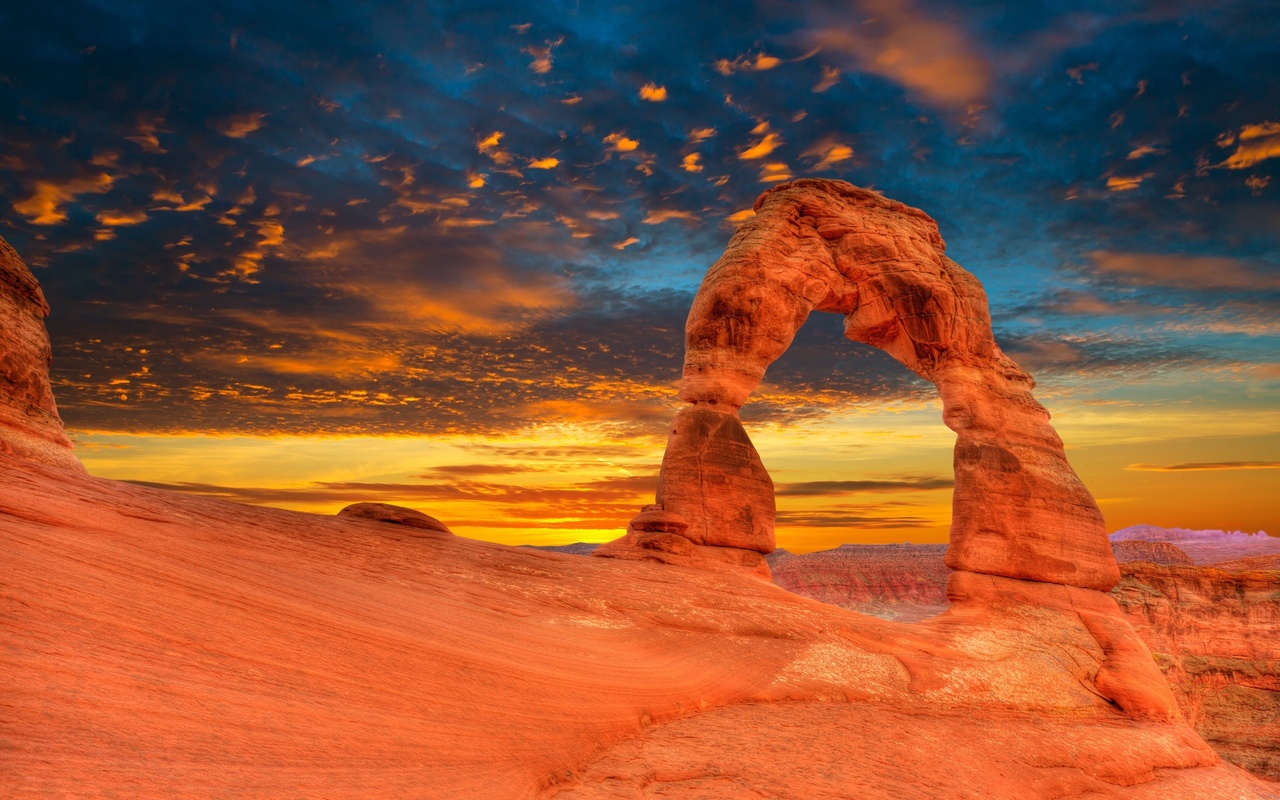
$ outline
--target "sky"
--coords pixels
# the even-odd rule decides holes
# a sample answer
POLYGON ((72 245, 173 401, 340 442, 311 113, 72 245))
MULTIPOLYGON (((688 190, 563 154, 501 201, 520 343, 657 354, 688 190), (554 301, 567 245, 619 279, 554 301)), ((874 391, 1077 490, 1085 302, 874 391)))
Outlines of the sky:
MULTIPOLYGON (((611 540, 652 496, 680 376, 684 319, 698 283, 763 190, 799 176, 841 178, 924 210, 937 220, 950 256, 985 283, 998 343, 1038 380, 1037 392, 1113 530, 1135 524, 1280 532, 1280 7, 1268 2, 1031 2, 851 0, 837 3, 315 2, 66 2, 0 6, 0 232, 30 264, 49 298, 55 397, 80 457, 92 474, 234 500, 330 514, 357 501, 393 502, 435 515, 461 535, 513 544, 611 540)), ((843 339, 839 317, 815 313, 741 414, 777 488, 779 546, 801 553, 849 542, 945 542, 950 518, 952 433, 942 425, 936 391, 882 353, 843 339)))

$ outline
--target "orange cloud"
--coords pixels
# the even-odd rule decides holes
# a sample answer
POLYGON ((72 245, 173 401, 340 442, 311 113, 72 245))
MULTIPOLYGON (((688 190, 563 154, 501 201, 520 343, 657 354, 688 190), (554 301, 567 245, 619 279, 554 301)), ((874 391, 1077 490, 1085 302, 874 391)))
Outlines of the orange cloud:
POLYGON ((1130 191, 1138 188, 1144 180, 1152 176, 1153 172, 1135 176, 1112 176, 1107 178, 1106 185, 1109 190, 1113 192, 1119 192, 1130 191))
POLYGON ((767 133, 759 142, 739 152, 738 157, 743 160, 752 160, 762 158, 771 153, 784 143, 779 134, 775 133, 767 133))
POLYGON ((1280 276, 1267 275, 1251 269, 1241 261, 1226 257, 1098 251, 1089 252, 1096 273, 1126 279, 1133 283, 1193 289, 1209 289, 1272 290, 1280 287, 1280 276))
POLYGON ((992 68, 962 29, 921 10, 908 0, 858 0, 855 7, 868 19, 862 24, 831 24, 833 20, 820 20, 808 36, 827 53, 840 53, 848 58, 856 69, 885 77, 901 85, 930 104, 951 111, 966 112, 971 105, 985 105, 992 79, 992 68))
POLYGON ((749 207, 736 212, 724 218, 731 223, 740 223, 755 216, 755 211, 749 207))
POLYGON ((777 162, 773 163, 767 163, 762 166, 759 178, 760 182, 778 182, 790 180, 794 177, 788 165, 782 162, 777 162))
POLYGON ((265 126, 265 118, 269 115, 259 112, 252 112, 243 114, 234 115, 218 122, 215 126, 218 132, 230 138, 241 139, 265 126))
POLYGON ((821 80, 813 86, 811 91, 815 93, 820 93, 825 92, 834 86, 837 82, 840 76, 840 71, 833 67, 823 67, 821 80))
POLYGON ((1217 142, 1222 148, 1236 145, 1236 150, 1220 165, 1230 169, 1242 169, 1250 167, 1270 158, 1280 157, 1280 123, 1263 122, 1259 124, 1245 125, 1238 134, 1231 132, 1219 138, 1217 142))
POLYGON ((157 135, 159 122, 154 120, 140 120, 136 135, 125 137, 126 140, 134 142, 145 152, 157 154, 163 154, 168 152, 161 147, 157 135))
POLYGON ((667 90, 663 87, 651 82, 645 84, 640 90, 639 94, 642 99, 652 102, 661 102, 666 100, 668 96, 667 90))
POLYGON ((542 48, 530 46, 521 50, 535 58, 529 65, 529 69, 539 74, 546 74, 551 70, 553 61, 553 50, 563 42, 563 38, 546 42, 546 47, 542 48))
POLYGON ((682 169, 690 173, 698 173, 703 171, 703 166, 699 163, 701 156, 697 153, 690 153, 682 158, 682 169))
POLYGON ((679 219, 692 222, 696 222, 699 218, 697 215, 691 212, 682 210, 660 210, 650 212, 641 222, 645 224, 660 224, 673 219, 679 219))
POLYGON ((545 158, 531 160, 528 164, 528 168, 549 170, 554 168, 560 164, 559 159, 552 157, 547 157, 545 158))
POLYGON ((603 142, 611 147, 611 149, 617 152, 630 152, 636 150, 639 145, 638 140, 632 139, 621 133, 614 132, 604 137, 603 142))
POLYGON ((639 239, 635 237, 629 237, 613 245, 614 249, 619 250, 623 250, 632 245, 639 242, 639 239))
POLYGON ((713 127, 708 128, 703 128, 693 129, 689 135, 689 141, 696 143, 714 137, 717 133, 717 129, 713 127))
POLYGON ((848 145, 837 143, 829 139, 827 139, 818 143, 804 152, 801 158, 815 158, 820 159, 812 166, 811 171, 818 171, 829 169, 836 164, 851 159, 853 155, 853 149, 848 145))
POLYGON ((513 159, 509 153, 501 149, 500 143, 504 135, 502 131, 495 131, 477 142, 477 149, 479 153, 486 155, 497 164, 504 165, 511 163, 513 159))
POLYGON ((713 63, 715 68, 721 75, 727 76, 741 70, 748 69, 755 71, 763 71, 772 69, 783 63, 783 59, 768 55, 763 52, 741 56, 731 59, 720 59, 713 63))
POLYGON ((65 204, 73 202, 77 196, 84 194, 98 194, 106 192, 111 188, 114 180, 109 174, 101 173, 86 177, 74 178, 63 182, 51 181, 37 181, 31 196, 26 199, 12 204, 13 209, 30 220, 33 224, 44 225, 54 225, 66 220, 65 204))
POLYGON ((145 211, 129 212, 121 212, 103 211, 96 215, 97 221, 101 224, 110 227, 129 226, 139 224, 149 219, 145 211))
POLYGON ((1136 160, 1144 157, 1148 155, 1157 155, 1169 152, 1165 149, 1147 145, 1140 145, 1131 151, 1126 157, 1127 160, 1136 160))
POLYGON ((1218 462, 1184 463, 1168 465, 1136 464, 1131 464, 1125 467, 1126 470, 1136 471, 1178 472, 1183 471, 1210 471, 1233 470, 1280 469, 1280 462, 1272 461, 1238 461, 1236 462, 1218 462))

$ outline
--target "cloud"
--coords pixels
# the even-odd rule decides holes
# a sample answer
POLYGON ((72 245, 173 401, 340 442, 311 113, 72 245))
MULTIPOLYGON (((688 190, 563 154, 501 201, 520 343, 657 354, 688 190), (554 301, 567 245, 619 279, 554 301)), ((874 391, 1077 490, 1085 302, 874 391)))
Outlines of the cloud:
POLYGON ((268 114, 260 112, 250 112, 231 116, 217 122, 215 128, 221 134, 230 138, 241 139, 262 128, 266 125, 265 120, 268 114))
POLYGON ((652 102, 663 102, 669 97, 666 88, 651 82, 641 87, 638 95, 643 99, 652 102))
POLYGON ((697 153, 691 153, 684 156, 682 160, 681 166, 684 171, 691 173, 697 173, 702 172, 704 168, 700 161, 701 156, 697 153))
POLYGON ((145 211, 128 212, 102 211, 97 214, 96 218, 99 223, 108 227, 129 226, 139 224, 150 219, 145 211))
POLYGON ((738 152, 738 158, 744 160, 753 160, 763 158, 771 153, 784 143, 779 134, 771 132, 765 134, 762 139, 753 145, 743 150, 738 152))
POLYGON ((775 492, 777 496, 815 497, 824 496, 835 496, 863 492, 897 492, 948 489, 954 486, 953 478, 935 477, 916 477, 893 480, 866 480, 820 481, 780 484, 775 492))
POLYGON ((614 250, 624 250, 628 247, 641 241, 635 237, 627 237, 627 238, 613 245, 614 250))
POLYGON ((772 183, 790 180, 794 177, 788 165, 783 162, 773 162, 762 165, 759 177, 759 182, 772 183))
POLYGON ((986 105, 992 80, 992 67, 963 29, 938 17, 907 0, 858 0, 852 6, 863 19, 849 18, 847 8, 815 16, 806 35, 809 41, 821 47, 828 57, 834 54, 845 56, 854 69, 882 76, 899 84, 928 104, 949 111, 966 111, 975 104, 986 105))
POLYGON ((917 516, 883 515, 870 514, 863 510, 842 511, 838 510, 794 511, 778 510, 775 521, 779 527, 852 528, 873 529, 924 528, 937 526, 937 521, 917 516))
POLYGON ((1138 285, 1159 286, 1182 289, 1269 290, 1280 288, 1280 275, 1262 273, 1239 259, 1229 257, 1102 251, 1088 253, 1093 265, 1088 271, 1095 276, 1138 285))
POLYGON ((563 42, 563 38, 552 41, 547 41, 545 47, 528 46, 521 51, 535 57, 527 68, 538 74, 546 74, 552 69, 554 49, 563 42))
POLYGON ((65 181, 43 180, 36 181, 31 195, 24 200, 12 204, 13 209, 36 225, 54 225, 65 221, 67 217, 64 207, 82 194, 101 194, 110 190, 114 182, 113 177, 105 172, 88 176, 73 178, 65 181))
POLYGON ((835 165, 852 159, 854 154, 851 147, 828 138, 816 143, 801 154, 801 158, 815 158, 819 160, 809 169, 815 172, 829 170, 835 165))
POLYGON ((1125 159, 1130 160, 1135 160, 1140 159, 1149 155, 1159 155, 1167 153, 1168 149, 1156 147, 1151 145, 1140 145, 1129 152, 1125 159))
POLYGON ((551 157, 548 157, 529 161, 528 167, 534 169, 553 169, 561 163, 557 158, 551 157))
POLYGON ((603 142, 616 152, 628 152, 635 151, 639 145, 639 141, 628 137, 624 134, 615 132, 604 137, 603 142))
POLYGON ((1131 464, 1125 467, 1126 470, 1137 471, 1172 472, 1197 471, 1245 470, 1268 469, 1280 469, 1280 462, 1272 461, 1238 461, 1236 462, 1220 462, 1182 463, 1169 465, 1131 464))
POLYGON ((522 509, 503 509, 503 515, 515 513, 524 518, 555 517, 587 511, 604 511, 606 520, 622 523, 637 511, 641 501, 654 494, 657 484, 657 474, 614 476, 587 481, 533 485, 493 483, 458 478, 454 472, 447 480, 433 483, 365 482, 356 481, 316 482, 304 487, 242 487, 193 482, 129 481, 141 486, 258 504, 340 502, 413 500, 460 501, 526 507, 522 509))
POLYGON ((1113 192, 1120 192, 1131 191, 1140 187, 1144 180, 1152 177, 1153 173, 1144 173, 1144 174, 1132 176, 1111 176, 1107 178, 1106 183, 1107 188, 1113 192))
POLYGON ((690 211, 671 209, 658 210, 652 211, 640 221, 644 224, 660 224, 673 219, 678 219, 690 222, 696 222, 700 220, 700 216, 690 211))
POLYGON ((836 85, 840 77, 840 71, 833 67, 827 67, 823 66, 821 80, 812 87, 811 91, 815 93, 822 93, 827 91, 831 88, 836 85))
POLYGON ((1229 169, 1245 169, 1271 158, 1280 157, 1280 123, 1267 122, 1245 125, 1237 132, 1230 132, 1220 137, 1217 142, 1220 147, 1236 146, 1236 150, 1220 165, 1229 169))

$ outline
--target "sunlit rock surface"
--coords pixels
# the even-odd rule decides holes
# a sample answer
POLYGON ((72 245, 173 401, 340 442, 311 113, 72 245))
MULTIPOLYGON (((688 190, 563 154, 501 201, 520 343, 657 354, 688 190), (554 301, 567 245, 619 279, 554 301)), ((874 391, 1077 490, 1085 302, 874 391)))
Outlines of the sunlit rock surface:
POLYGON ((1033 604, 1006 588, 995 599, 976 590, 938 617, 912 626, 869 617, 797 596, 749 575, 661 564, 575 556, 479 542, 455 536, 405 536, 401 526, 253 507, 108 481, 0 456, 0 591, 6 614, 0 633, 0 673, 5 676, 0 794, 8 797, 275 798, 511 797, 747 797, 1004 798, 1096 796, 1145 798, 1276 797, 1275 791, 1217 757, 1184 723, 1135 719, 1101 696, 1095 684, 1110 658, 1078 611, 1060 605, 1073 588, 1009 580, 1029 591, 1062 592, 1033 604))
MULTIPOLYGON (((1149 647, 1173 691, 1184 716, 1221 756, 1266 778, 1280 781, 1280 570, 1276 556, 1256 556, 1203 567, 1190 566, 1188 557, 1169 543, 1125 539, 1114 542, 1122 569, 1122 581, 1110 592, 1129 622, 1149 647), (1175 563, 1123 557, 1126 551, 1162 557, 1175 563)), ((927 618, 943 609, 938 600, 946 572, 939 545, 846 545, 836 549, 800 555, 778 551, 769 557, 776 583, 795 593, 877 616, 905 620, 927 618)), ((1229 558, 1234 554, 1219 543, 1213 552, 1229 558)), ((1255 546, 1238 537, 1246 551, 1255 546)))
POLYGON ((52 353, 44 322, 50 311, 39 284, 20 257, 4 240, 0 238, 0 453, 9 453, 66 469, 83 470, 72 450, 72 444, 65 434, 50 386, 49 375, 52 353))

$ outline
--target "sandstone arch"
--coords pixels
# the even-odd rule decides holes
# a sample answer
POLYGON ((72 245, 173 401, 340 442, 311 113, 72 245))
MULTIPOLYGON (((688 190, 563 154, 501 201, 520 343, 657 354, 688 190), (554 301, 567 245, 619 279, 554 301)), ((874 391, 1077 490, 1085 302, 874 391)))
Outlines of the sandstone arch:
MULTIPOLYGON (((679 412, 672 426, 657 493, 657 505, 630 530, 662 535, 647 546, 671 549, 673 525, 688 523, 681 536, 691 544, 760 554, 773 551, 773 486, 736 414, 774 361, 783 354, 812 310, 844 314, 846 337, 879 348, 939 388, 945 424, 955 431, 953 520, 946 564, 956 570, 1106 590, 1120 577, 1096 502, 1068 463, 1047 411, 1032 397, 1033 379, 999 349, 993 337, 986 297, 979 280, 948 258, 936 222, 923 212, 841 181, 802 179, 768 190, 755 202, 756 215, 737 231, 721 257, 708 271, 695 298, 686 324, 686 351, 679 397, 690 405, 679 412), (659 509, 668 517, 655 523, 659 509)), ((621 540, 612 549, 635 545, 621 540)))

